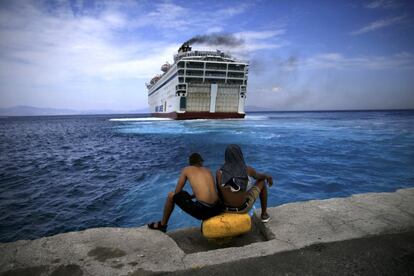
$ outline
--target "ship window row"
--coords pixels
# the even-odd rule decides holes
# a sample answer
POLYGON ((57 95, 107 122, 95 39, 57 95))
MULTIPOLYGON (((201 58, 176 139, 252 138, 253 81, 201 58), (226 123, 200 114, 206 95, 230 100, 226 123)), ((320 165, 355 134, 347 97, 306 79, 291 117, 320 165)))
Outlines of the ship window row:
POLYGON ((179 77, 179 83, 183 83, 188 82, 193 84, 195 83, 199 84, 208 83, 228 84, 233 85, 235 84, 240 85, 247 85, 247 81, 246 80, 238 79, 227 79, 227 83, 226 80, 224 78, 222 79, 205 78, 203 82, 203 78, 199 77, 189 77, 183 78, 185 77, 179 77))
POLYGON ((195 57, 195 56, 193 57, 185 58, 181 61, 194 60, 192 61, 196 60, 200 60, 200 62, 212 61, 215 62, 225 62, 229 61, 226 59, 215 57, 195 57))
POLYGON ((178 69, 179 68, 183 68, 204 69, 224 70, 239 71, 243 71, 247 69, 245 64, 240 64, 224 63, 220 63, 198 62, 191 61, 186 62, 182 61, 177 64, 178 69))
POLYGON ((213 76, 226 77, 226 73, 224 72, 210 72, 206 71, 205 76, 213 76))
POLYGON ((209 63, 206 63, 206 69, 217 69, 221 70, 219 69, 223 70, 227 69, 227 68, 226 64, 209 63))
POLYGON ((221 58, 209 57, 205 57, 204 60, 207 61, 223 61, 223 59, 221 58))
MULTIPOLYGON (((187 82, 194 83, 217 83, 224 84, 226 82, 224 78, 220 79, 214 78, 206 78, 205 77, 204 82, 202 77, 187 77, 186 80, 187 82)), ((241 81, 243 82, 242 79, 241 81)))
POLYGON ((230 75, 226 76, 226 74, 214 73, 206 73, 205 75, 196 73, 187 73, 187 75, 181 75, 187 77, 187 79, 200 78, 202 79, 203 77, 208 78, 218 78, 222 79, 226 78, 231 79, 243 79, 244 77, 244 75, 230 75))
MULTIPOLYGON (((239 88, 232 86, 233 87, 228 87, 220 85, 219 90, 217 96, 218 100, 219 98, 234 97, 238 97, 239 93, 239 88)), ((210 86, 207 86, 204 85, 200 86, 190 86, 188 91, 189 95, 197 95, 197 97, 209 97, 210 93, 210 86)))
POLYGON ((186 71, 186 75, 189 76, 203 76, 203 71, 186 71))
POLYGON ((201 72, 206 71, 213 71, 218 72, 216 71, 223 72, 229 72, 240 73, 244 73, 248 74, 248 70, 245 71, 241 70, 226 70, 226 68, 192 68, 186 67, 188 68, 179 68, 179 72, 183 72, 184 69, 186 69, 186 71, 197 71, 201 72))
POLYGON ((238 84, 242 85, 243 84, 243 80, 242 80, 234 79, 236 80, 231 79, 227 79, 227 83, 226 81, 223 77, 223 79, 209 78, 204 79, 204 82, 202 78, 186 78, 188 82, 194 83, 211 83, 226 84, 224 83, 233 84, 238 84))
POLYGON ((231 56, 222 52, 201 51, 200 51, 192 51, 194 52, 180 53, 174 56, 175 59, 190 57, 204 57, 227 58, 231 58, 231 56))
POLYGON ((186 67, 189 68, 204 68, 204 63, 200 62, 187 62, 186 67))
MULTIPOLYGON (((226 77, 226 72, 224 71, 207 71, 206 69, 205 74, 205 76, 209 76, 226 77)), ((188 76, 202 76, 204 75, 204 71, 188 70, 185 71, 187 77, 188 76)), ((241 72, 228 72, 227 77, 234 78, 244 78, 245 74, 241 72)), ((178 75, 180 76, 184 76, 184 70, 182 69, 178 71, 178 75)))
POLYGON ((205 79, 205 83, 216 83, 220 84, 225 83, 225 79, 217 79, 212 78, 208 79, 205 79))
POLYGON ((228 77, 233 77, 242 78, 244 77, 244 73, 237 73, 229 72, 228 75, 228 77))

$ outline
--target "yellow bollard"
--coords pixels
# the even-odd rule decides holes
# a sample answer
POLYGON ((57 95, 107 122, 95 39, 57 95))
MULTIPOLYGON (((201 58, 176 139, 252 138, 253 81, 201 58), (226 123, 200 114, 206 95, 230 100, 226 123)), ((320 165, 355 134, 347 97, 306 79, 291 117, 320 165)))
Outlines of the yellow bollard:
POLYGON ((243 214, 223 213, 223 214, 213 217, 203 221, 202 226, 202 232, 205 237, 209 239, 214 239, 232 237, 249 232, 251 229, 251 217, 247 214, 243 214))

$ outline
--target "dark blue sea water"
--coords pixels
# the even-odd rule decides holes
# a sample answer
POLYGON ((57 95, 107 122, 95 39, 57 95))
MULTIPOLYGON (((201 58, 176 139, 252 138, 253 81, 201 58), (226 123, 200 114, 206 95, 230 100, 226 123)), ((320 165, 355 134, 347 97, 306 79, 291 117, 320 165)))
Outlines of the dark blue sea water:
MULTIPOLYGON (((247 162, 259 170, 272 174, 276 182, 269 192, 269 206, 276 206, 289 202, 347 196, 357 193, 391 191, 404 187, 414 187, 414 111, 391 111, 387 112, 303 112, 251 113, 243 120, 201 120, 185 121, 157 120, 136 115, 29 117, 0 118, 0 242, 36 238, 69 231, 108 226, 127 227, 140 226, 160 218, 167 191, 173 190, 182 167, 186 165, 188 153, 199 151, 205 159, 205 165, 215 171, 222 162, 225 147, 232 142, 241 145, 247 162), (133 120, 124 117, 138 118, 133 120)), ((192 226, 200 224, 176 208, 169 224, 171 229, 186 226, 192 226)))

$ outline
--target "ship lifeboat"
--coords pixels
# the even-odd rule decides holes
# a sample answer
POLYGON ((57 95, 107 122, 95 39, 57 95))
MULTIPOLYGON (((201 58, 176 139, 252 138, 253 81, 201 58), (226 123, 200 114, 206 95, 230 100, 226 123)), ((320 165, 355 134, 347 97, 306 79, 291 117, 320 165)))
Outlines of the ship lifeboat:
POLYGON ((171 68, 171 66, 168 62, 164 64, 161 66, 161 71, 165 73, 171 68))
POLYGON ((155 84, 161 77, 160 75, 157 75, 153 77, 150 82, 151 85, 155 84))

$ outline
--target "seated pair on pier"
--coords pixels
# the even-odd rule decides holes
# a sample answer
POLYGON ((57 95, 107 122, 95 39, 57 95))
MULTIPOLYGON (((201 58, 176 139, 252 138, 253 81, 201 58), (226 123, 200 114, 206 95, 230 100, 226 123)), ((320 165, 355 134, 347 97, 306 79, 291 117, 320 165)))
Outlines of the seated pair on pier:
POLYGON ((189 165, 183 169, 180 176, 174 192, 170 192, 165 203, 162 220, 148 224, 149 228, 166 232, 168 221, 176 205, 189 214, 199 220, 205 220, 223 212, 242 213, 247 213, 252 207, 257 197, 260 197, 261 205, 261 218, 263 222, 269 221, 270 217, 266 211, 267 205, 267 192, 266 181, 270 187, 273 183, 272 176, 260 173, 251 167, 246 165, 243 156, 241 149, 238 145, 230 145, 226 148, 225 155, 225 162, 216 174, 217 188, 212 174, 210 170, 203 166, 203 160, 200 154, 196 153, 191 154, 189 158, 189 165), (188 180, 192 189, 193 195, 183 190, 185 184, 188 180))

